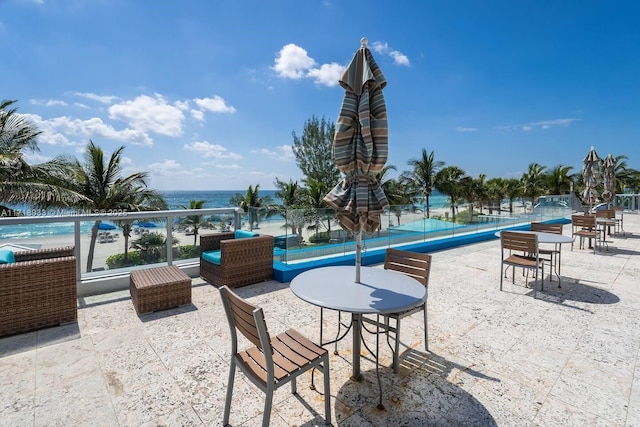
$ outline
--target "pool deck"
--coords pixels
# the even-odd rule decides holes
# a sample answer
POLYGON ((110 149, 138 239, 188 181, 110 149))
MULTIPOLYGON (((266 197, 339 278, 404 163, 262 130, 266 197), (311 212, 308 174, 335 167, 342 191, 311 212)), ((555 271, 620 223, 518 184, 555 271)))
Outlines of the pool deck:
MULTIPOLYGON (((363 382, 350 380, 350 335, 338 344, 339 355, 330 354, 332 425, 349 426, 423 426, 427 425, 524 426, 640 426, 640 215, 624 214, 625 236, 611 236, 609 250, 594 254, 589 250, 562 248, 562 288, 545 280, 544 288, 534 300, 532 289, 524 287, 525 278, 516 273, 515 284, 506 279, 503 292, 499 291, 500 251, 498 239, 434 252, 429 291, 429 351, 423 350, 421 314, 403 319, 403 357, 398 375, 391 371, 391 351, 385 345, 381 353, 384 410, 376 409, 378 394, 374 362, 363 347, 363 382)), ((78 323, 0 339, 0 426, 209 426, 221 424, 230 357, 229 331, 217 288, 194 279, 192 305, 139 316, 135 313, 128 291, 80 299, 78 323)), ((317 342, 320 310, 294 297, 287 283, 270 281, 237 289, 239 294, 263 308, 272 334, 293 327, 317 342)), ((309 389, 310 375, 298 379, 299 396, 291 395, 287 385, 276 392, 271 426, 323 426, 323 394, 309 389)), ((261 425, 264 395, 237 373, 230 425, 239 426, 261 425)), ((335 330, 335 316, 325 316, 325 330, 335 330)), ((564 233, 570 235, 570 225, 565 225, 564 233)))

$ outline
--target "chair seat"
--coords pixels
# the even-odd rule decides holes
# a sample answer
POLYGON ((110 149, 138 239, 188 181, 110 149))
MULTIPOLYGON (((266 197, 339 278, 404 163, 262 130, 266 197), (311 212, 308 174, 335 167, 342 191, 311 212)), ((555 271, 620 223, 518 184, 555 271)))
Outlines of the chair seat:
MULTIPOLYGON (((318 358, 327 352, 327 350, 315 344, 303 336, 293 329, 290 329, 283 333, 271 338, 271 343, 274 351, 273 355, 274 369, 274 378, 276 382, 280 382, 293 375, 306 371, 309 367, 317 362, 318 358)), ((239 364, 243 365, 243 371, 266 386, 268 380, 266 364, 264 354, 256 347, 252 347, 244 351, 239 352, 237 356, 239 364)))
POLYGON ((519 255, 520 254, 512 254, 504 260, 505 265, 506 264, 525 267, 532 268, 536 267, 538 264, 536 257, 519 255))

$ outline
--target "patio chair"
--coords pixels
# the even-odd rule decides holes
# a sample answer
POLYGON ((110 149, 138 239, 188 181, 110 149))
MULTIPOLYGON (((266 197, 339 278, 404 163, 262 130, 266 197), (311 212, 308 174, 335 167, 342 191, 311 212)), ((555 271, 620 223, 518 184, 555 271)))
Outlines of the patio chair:
MULTIPOLYGON (((431 255, 427 254, 388 248, 386 252, 384 268, 402 273, 413 278, 428 288, 429 277, 431 262, 431 255)), ((428 333, 427 310, 427 303, 425 299, 424 303, 412 309, 397 313, 392 313, 385 316, 385 321, 387 325, 387 332, 391 331, 395 333, 395 347, 393 357, 393 368, 395 374, 398 370, 399 358, 400 333, 401 319, 421 311, 423 312, 424 344, 426 352, 428 349, 428 333), (395 319, 395 328, 389 325, 389 319, 395 319)))
POLYGON ((614 206, 613 209, 614 210, 615 230, 616 234, 620 233, 624 236, 625 235, 625 231, 623 225, 624 211, 624 207, 620 205, 621 206, 614 206))
POLYGON ((15 262, 0 264, 0 336, 25 332, 70 322, 76 322, 77 318, 76 258, 71 247, 65 248, 46 249, 18 252, 13 253, 15 262))
MULTIPOLYGON (((583 249, 584 245, 584 239, 594 240, 593 251, 595 253, 598 241, 598 233, 596 225, 595 216, 586 214, 582 215, 577 214, 571 216, 572 232, 572 238, 580 237, 579 249, 583 249)), ((570 249, 573 250, 573 242, 570 249)))
MULTIPOLYGON (((550 281, 553 281, 553 272, 557 270, 559 286, 561 288, 560 279, 560 267, 559 258, 561 255, 560 246, 556 243, 553 248, 539 248, 539 253, 543 260, 548 262, 550 267, 550 281)), ((556 234, 561 235, 563 234, 563 224, 553 223, 532 222, 530 225, 530 231, 536 231, 556 234)))
MULTIPOLYGON (((542 269, 541 291, 543 290, 544 270, 544 263, 539 256, 539 252, 537 235, 530 233, 504 230, 500 232, 501 246, 501 266, 500 289, 502 292, 503 284, 503 279, 506 275, 506 268, 512 267, 512 283, 515 283, 515 268, 521 268, 528 271, 533 269, 535 273, 535 281, 538 281, 538 270, 542 269), (502 266, 506 265, 505 274, 502 273, 502 266)), ((532 286, 535 299, 536 293, 535 282, 532 286)))
MULTIPOLYGON (((323 371, 324 381, 325 424, 331 424, 329 361, 327 350, 315 344, 291 328, 275 337, 269 334, 262 309, 251 304, 237 295, 226 286, 221 286, 220 292, 225 309, 231 332, 232 353, 223 420, 223 425, 228 425, 229 421, 236 366, 242 371, 246 377, 266 394, 262 426, 269 426, 274 391, 290 382, 292 394, 296 394, 296 378, 312 369, 318 368, 323 371), (237 330, 254 345, 244 351, 238 351, 237 330)), ((315 389, 312 375, 311 389, 315 389)))
POLYGON ((242 230, 234 232, 224 232, 200 236, 200 276, 208 282, 216 286, 239 287, 271 279, 273 275, 273 254, 274 240, 273 236, 247 232, 242 230))

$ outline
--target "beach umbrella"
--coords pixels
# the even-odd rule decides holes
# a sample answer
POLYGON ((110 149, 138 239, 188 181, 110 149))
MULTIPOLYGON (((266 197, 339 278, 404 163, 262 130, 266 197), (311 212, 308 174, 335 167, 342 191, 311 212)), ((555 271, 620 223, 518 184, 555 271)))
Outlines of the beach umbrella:
POLYGON ((599 193, 596 188, 602 182, 601 165, 602 161, 596 152, 593 145, 583 161, 584 164, 583 169, 583 178, 585 189, 582 194, 583 200, 584 200, 591 205, 596 203, 599 196, 599 193))
POLYGON ((115 226, 104 222, 101 222, 99 225, 99 230, 107 231, 108 230, 115 230, 116 228, 115 226))
POLYGON ((604 191, 602 194, 603 199, 610 204, 616 192, 616 176, 615 178, 616 161, 611 154, 608 154, 603 163, 603 169, 604 167, 603 176, 604 191))
POLYGON ((150 222, 138 222, 137 225, 138 227, 145 228, 154 228, 158 226, 154 223, 150 222))
POLYGON ((389 205, 386 197, 375 175, 385 166, 388 155, 388 136, 386 104, 382 91, 387 82, 367 46, 367 39, 363 38, 359 48, 339 81, 345 92, 336 127, 333 144, 332 157, 334 164, 344 175, 343 180, 324 197, 324 201, 337 211, 337 219, 342 228, 354 232, 356 236, 356 282, 360 281, 361 249, 362 232, 373 233, 380 225, 380 216, 389 205))

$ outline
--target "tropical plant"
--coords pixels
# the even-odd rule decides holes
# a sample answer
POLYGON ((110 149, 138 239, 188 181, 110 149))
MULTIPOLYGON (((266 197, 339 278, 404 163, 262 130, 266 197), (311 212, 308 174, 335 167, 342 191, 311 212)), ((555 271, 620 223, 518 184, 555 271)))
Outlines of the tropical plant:
POLYGON ((232 196, 229 201, 230 205, 240 207, 246 213, 248 213, 250 230, 257 227, 261 216, 268 216, 277 212, 277 207, 273 203, 272 197, 268 196, 260 197, 259 192, 259 183, 254 186, 249 186, 244 195, 237 193, 232 196))
POLYGON ((558 165, 548 171, 545 177, 545 181, 546 193, 554 195, 567 194, 569 193, 573 182, 570 172, 574 167, 568 166, 558 165))
POLYGON ((533 205, 538 197, 544 193, 545 174, 544 173, 546 167, 538 164, 539 163, 531 163, 528 168, 528 171, 524 173, 521 178, 521 190, 523 197, 528 198, 533 205))
MULTIPOLYGON (((131 248, 141 251, 141 258, 150 264, 160 261, 164 250, 166 246, 166 236, 158 232, 150 232, 141 235, 139 238, 131 242, 131 248)), ((173 245, 177 245, 179 243, 178 239, 172 238, 173 245)))
MULTIPOLYGON (((81 204, 82 207, 96 213, 107 212, 121 212, 123 217, 128 211, 139 211, 148 208, 150 200, 157 200, 161 198, 157 192, 147 188, 146 183, 147 172, 138 172, 122 178, 121 156, 125 146, 118 148, 107 160, 102 149, 91 141, 86 148, 84 163, 76 159, 73 163, 72 175, 66 178, 65 186, 77 193, 82 194, 87 201, 81 204)), ((87 271, 91 271, 99 226, 102 221, 96 220, 91 231, 91 239, 87 259, 87 271)))
MULTIPOLYGON (((180 220, 179 224, 182 228, 186 228, 193 232, 194 240, 193 246, 196 246, 197 242, 197 237, 199 233, 199 229, 202 227, 210 227, 213 225, 211 221, 203 218, 201 215, 188 215, 180 220)), ((207 200, 195 200, 191 199, 189 205, 190 206, 181 205, 180 207, 183 209, 202 209, 207 200)))
POLYGON ((463 188, 463 180, 467 175, 462 169, 456 166, 447 166, 440 170, 436 175, 434 181, 434 187, 441 193, 449 196, 451 211, 452 221, 455 222, 457 205, 462 196, 463 188))
MULTIPOLYGON (((3 100, 0 104, 0 203, 15 204, 27 203, 35 206, 47 208, 54 206, 72 206, 86 200, 83 196, 69 189, 60 186, 56 177, 68 175, 68 164, 61 159, 57 158, 41 164, 29 165, 25 158, 26 153, 39 151, 37 139, 41 132, 12 106, 17 100, 3 100)), ((0 209, 6 212, 14 212, 8 208, 0 205, 0 209)))
POLYGON ((426 207, 426 217, 430 218, 429 198, 435 185, 435 179, 436 175, 445 164, 443 161, 436 161, 434 151, 427 153, 427 150, 423 148, 421 158, 413 158, 408 161, 408 165, 412 167, 412 170, 403 172, 401 176, 403 180, 421 194, 420 201, 425 203, 426 207))

